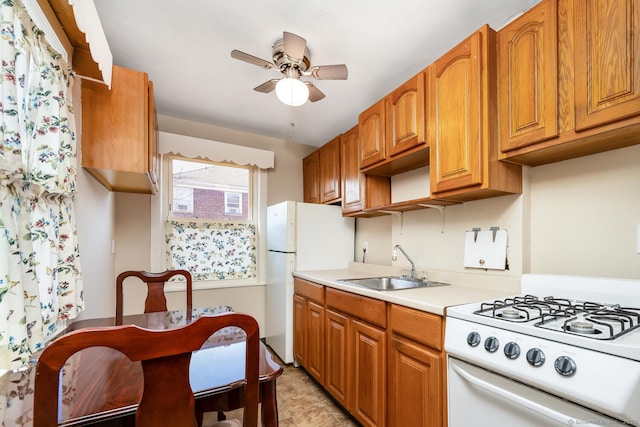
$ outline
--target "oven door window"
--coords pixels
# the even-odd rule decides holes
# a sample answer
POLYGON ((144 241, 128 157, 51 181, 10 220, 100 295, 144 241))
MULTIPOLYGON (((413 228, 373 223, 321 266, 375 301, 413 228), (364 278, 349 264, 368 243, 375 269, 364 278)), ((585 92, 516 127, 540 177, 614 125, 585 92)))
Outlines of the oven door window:
POLYGON ((481 427, 485 426, 498 427, 597 426, 625 426, 626 424, 562 399, 454 358, 448 357, 448 407, 449 427, 481 427))

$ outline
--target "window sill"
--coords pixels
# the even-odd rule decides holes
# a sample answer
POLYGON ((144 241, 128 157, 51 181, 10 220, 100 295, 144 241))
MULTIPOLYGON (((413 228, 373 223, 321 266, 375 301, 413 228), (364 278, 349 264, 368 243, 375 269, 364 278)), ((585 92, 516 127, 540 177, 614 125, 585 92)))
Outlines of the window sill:
MULTIPOLYGON (((255 279, 238 279, 236 280, 219 280, 197 281, 193 281, 193 291, 202 290, 218 289, 243 287, 258 286, 266 286, 260 283, 255 279)), ((165 287, 165 292, 180 292, 185 291, 186 285, 182 282, 174 282, 170 283, 167 283, 165 287)))

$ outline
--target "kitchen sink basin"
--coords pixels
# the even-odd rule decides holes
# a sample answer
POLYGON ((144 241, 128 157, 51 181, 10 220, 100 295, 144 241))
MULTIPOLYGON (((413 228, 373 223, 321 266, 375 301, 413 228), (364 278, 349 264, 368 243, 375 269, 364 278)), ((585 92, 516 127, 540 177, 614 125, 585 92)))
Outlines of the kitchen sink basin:
POLYGON ((400 290, 405 289, 428 287, 434 287, 448 285, 447 283, 429 281, 404 277, 376 277, 374 278, 348 279, 336 280, 340 283, 365 287, 370 289, 382 291, 400 290))

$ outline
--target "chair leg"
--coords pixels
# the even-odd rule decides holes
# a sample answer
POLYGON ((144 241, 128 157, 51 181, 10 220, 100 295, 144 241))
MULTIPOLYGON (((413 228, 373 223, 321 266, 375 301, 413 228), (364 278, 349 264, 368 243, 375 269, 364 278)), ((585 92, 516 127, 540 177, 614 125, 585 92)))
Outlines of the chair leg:
POLYGON ((218 411, 218 421, 221 421, 226 420, 226 416, 223 411, 218 411))
POLYGON ((200 427, 201 427, 203 423, 204 411, 200 410, 196 405, 196 411, 195 409, 196 414, 197 426, 200 427))

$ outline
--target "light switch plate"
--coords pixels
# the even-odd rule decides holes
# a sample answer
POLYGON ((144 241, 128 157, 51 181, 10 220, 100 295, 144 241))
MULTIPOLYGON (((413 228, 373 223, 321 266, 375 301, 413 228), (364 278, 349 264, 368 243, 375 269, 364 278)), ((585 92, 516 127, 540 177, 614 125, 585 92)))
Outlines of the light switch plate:
POLYGON ((640 224, 638 225, 637 226, 637 248, 636 250, 639 255, 640 253, 640 224))

